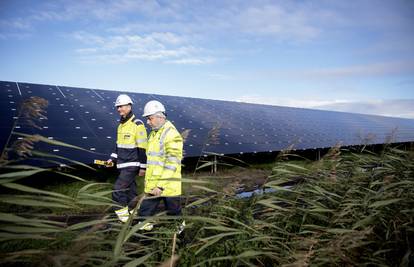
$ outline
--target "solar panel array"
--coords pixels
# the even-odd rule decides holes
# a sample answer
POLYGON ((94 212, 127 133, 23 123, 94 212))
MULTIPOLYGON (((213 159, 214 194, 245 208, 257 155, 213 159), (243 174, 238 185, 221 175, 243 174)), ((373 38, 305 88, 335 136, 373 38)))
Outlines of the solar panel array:
MULTIPOLYGON (((122 92, 128 94, 134 101, 133 111, 137 116, 141 117, 143 107, 148 100, 158 100, 166 106, 168 118, 174 123, 180 132, 187 130, 188 134, 184 147, 186 157, 200 156, 205 152, 213 152, 221 154, 251 153, 280 151, 292 145, 299 150, 323 148, 331 147, 339 143, 345 146, 364 144, 380 144, 390 139, 394 142, 414 142, 414 120, 338 112, 283 107, 235 102, 128 92, 122 92)), ((0 148, 3 149, 12 130, 29 134, 39 134, 52 140, 56 140, 82 147, 94 153, 88 153, 70 148, 42 143, 36 143, 36 149, 89 164, 96 158, 107 158, 114 147, 119 116, 114 107, 114 101, 121 92, 104 90, 0 81, 0 112, 1 126, 0 148), (41 118, 36 122, 37 128, 26 121, 19 112, 21 102, 33 96, 41 97, 48 101, 46 118, 41 118)), ((19 136, 12 135, 8 143, 10 145, 19 136)))

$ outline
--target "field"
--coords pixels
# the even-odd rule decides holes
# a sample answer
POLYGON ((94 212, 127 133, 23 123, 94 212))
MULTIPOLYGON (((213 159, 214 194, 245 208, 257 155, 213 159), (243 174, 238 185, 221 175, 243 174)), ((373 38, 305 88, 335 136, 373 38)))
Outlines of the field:
MULTIPOLYGON (((286 151, 280 154, 274 162, 268 164, 221 168, 214 174, 201 170, 194 173, 186 172, 183 179, 185 193, 183 197, 185 229, 180 235, 175 234, 182 219, 169 217, 162 213, 148 220, 155 222, 157 226, 150 232, 137 230, 141 225, 135 217, 126 224, 120 224, 111 212, 111 184, 116 176, 110 175, 103 181, 92 180, 77 173, 3 163, 0 178, 2 188, 0 211, 1 264, 7 266, 123 266, 172 266, 333 266, 408 266, 413 263, 414 221, 414 151, 387 145, 380 151, 375 153, 362 148, 350 150, 334 147, 318 161, 305 160, 286 151), (253 195, 247 198, 238 198, 238 192, 272 187, 273 192, 253 195), (35 182, 45 176, 65 180, 51 185, 35 182)), ((138 186, 142 192, 142 182, 138 186)))

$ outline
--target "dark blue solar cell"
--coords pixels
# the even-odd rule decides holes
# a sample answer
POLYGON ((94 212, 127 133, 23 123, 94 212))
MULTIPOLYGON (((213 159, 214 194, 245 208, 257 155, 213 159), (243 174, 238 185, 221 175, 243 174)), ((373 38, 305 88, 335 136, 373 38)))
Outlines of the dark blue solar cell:
MULTIPOLYGON (((151 100, 159 100, 166 106, 168 118, 173 122, 179 131, 187 134, 184 146, 186 157, 200 156, 207 152, 230 154, 267 152, 283 150, 293 145, 295 149, 310 149, 330 147, 340 143, 344 145, 375 144, 387 142, 412 142, 414 138, 414 120, 335 112, 243 103, 125 92, 134 100, 133 113, 146 124, 146 119, 141 117, 145 103, 151 100)), ((0 118, 2 122, 0 144, 3 148, 14 124, 16 131, 31 134, 39 134, 51 140, 56 140, 82 147, 86 151, 42 143, 36 144, 36 149, 86 163, 91 163, 94 158, 107 158, 114 147, 119 116, 114 106, 115 99, 122 92, 105 90, 9 82, 0 82, 0 118), (19 115, 20 103, 34 96, 43 98, 48 101, 46 113, 47 118, 25 118, 19 115)), ((12 142, 18 137, 14 136, 12 142)))

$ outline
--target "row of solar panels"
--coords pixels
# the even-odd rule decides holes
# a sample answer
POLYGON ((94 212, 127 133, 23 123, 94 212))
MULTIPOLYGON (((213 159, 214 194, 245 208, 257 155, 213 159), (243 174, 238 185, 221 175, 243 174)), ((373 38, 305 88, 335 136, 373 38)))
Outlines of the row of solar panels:
MULTIPOLYGON (((344 145, 377 144, 390 140, 394 142, 414 142, 414 120, 367 115, 273 106, 214 100, 126 92, 131 96, 135 103, 133 110, 139 117, 146 102, 155 99, 165 104, 168 117, 176 126, 179 131, 188 133, 184 146, 187 157, 200 156, 206 151, 223 154, 252 153, 270 151, 280 151, 294 144, 294 149, 311 149, 331 147, 339 143, 344 145)), ((116 98, 121 92, 114 91, 0 81, 0 109, 1 129, 0 145, 2 150, 6 144, 10 145, 22 136, 13 135, 9 138, 11 131, 29 134, 39 134, 51 140, 57 140, 78 146, 92 152, 77 151, 71 148, 36 142, 36 149, 62 156, 86 163, 90 163, 97 157, 106 157, 111 153, 114 146, 118 115, 113 105, 116 98), (35 108, 41 108, 42 101, 47 100, 46 117, 36 117, 36 110, 22 108, 22 102, 31 97, 37 97, 32 99, 35 108)))

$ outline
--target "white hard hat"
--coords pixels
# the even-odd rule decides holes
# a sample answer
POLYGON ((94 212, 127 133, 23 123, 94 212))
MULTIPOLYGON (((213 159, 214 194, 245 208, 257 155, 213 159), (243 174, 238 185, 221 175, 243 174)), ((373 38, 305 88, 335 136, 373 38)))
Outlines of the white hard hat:
POLYGON ((143 117, 146 117, 152 115, 156 113, 161 112, 165 113, 166 110, 165 109, 164 105, 158 101, 154 100, 151 100, 153 101, 149 101, 144 107, 144 110, 143 117))
POLYGON ((115 103, 115 107, 116 107, 129 104, 133 104, 132 100, 128 95, 124 94, 120 94, 117 98, 115 103))

